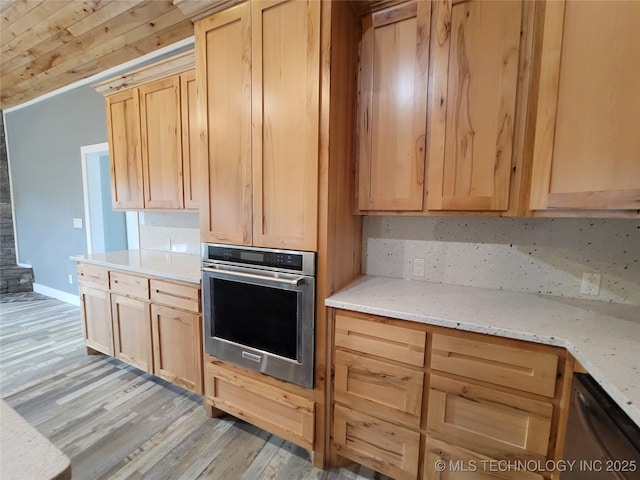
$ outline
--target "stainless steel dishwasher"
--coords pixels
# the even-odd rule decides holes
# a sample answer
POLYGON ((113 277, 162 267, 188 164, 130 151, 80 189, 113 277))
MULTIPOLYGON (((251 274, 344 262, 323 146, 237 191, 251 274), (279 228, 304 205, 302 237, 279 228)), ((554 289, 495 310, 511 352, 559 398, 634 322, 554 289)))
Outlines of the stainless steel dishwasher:
POLYGON ((607 479, 628 480, 640 480, 640 429, 604 391, 590 375, 575 373, 574 378, 564 451, 564 459, 565 471, 560 475, 561 480, 584 479, 603 480, 607 479))

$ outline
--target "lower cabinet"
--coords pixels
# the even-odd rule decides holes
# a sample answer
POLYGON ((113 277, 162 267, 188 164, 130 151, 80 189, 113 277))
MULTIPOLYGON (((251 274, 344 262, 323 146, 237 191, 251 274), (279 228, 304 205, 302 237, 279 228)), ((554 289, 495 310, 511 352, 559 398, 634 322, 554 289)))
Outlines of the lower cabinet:
POLYGON ((105 290, 101 290, 85 286, 81 286, 79 290, 86 347, 105 354, 113 356, 114 351, 109 292, 105 290))
POLYGON ((209 410, 216 409, 229 413, 250 423, 266 430, 309 450, 314 450, 315 402, 310 398, 293 392, 299 388, 301 394, 304 389, 311 396, 313 391, 271 378, 262 378, 261 374, 230 365, 208 356, 205 368, 205 405, 209 410))
POLYGON ((149 303, 142 300, 112 294, 111 298, 112 306, 112 315, 114 334, 115 356, 120 359, 146 372, 153 373, 153 354, 151 338, 151 328, 150 307, 149 303))
POLYGON ((548 460, 557 460, 562 452, 556 447, 562 437, 561 430, 563 407, 572 372, 564 349, 352 312, 336 310, 333 316, 332 368, 333 374, 331 443, 333 454, 362 464, 397 479, 447 480, 452 479, 530 479, 557 478, 558 472, 544 471, 548 460), (411 353, 407 355, 398 354, 403 350, 411 353))
POLYGON ((199 394, 203 394, 202 324, 200 310, 200 285, 179 282, 80 263, 78 267, 79 288, 86 345, 88 353, 100 352, 115 357, 136 367, 199 394))

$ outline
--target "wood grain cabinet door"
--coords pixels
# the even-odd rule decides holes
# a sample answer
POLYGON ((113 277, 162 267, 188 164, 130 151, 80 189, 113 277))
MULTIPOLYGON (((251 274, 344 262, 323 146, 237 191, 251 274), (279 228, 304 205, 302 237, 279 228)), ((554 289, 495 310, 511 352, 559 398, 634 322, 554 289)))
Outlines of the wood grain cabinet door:
POLYGON ((640 41, 640 2, 573 2, 556 1, 545 4, 544 26, 539 68, 538 99, 532 173, 530 206, 532 210, 639 210, 640 206, 640 59, 638 52, 640 41))
POLYGON ((111 294, 115 353, 116 357, 146 372, 153 373, 153 363, 151 333, 151 323, 149 303, 144 301, 119 295, 111 294))
POLYGON ((184 207, 188 209, 197 209, 199 206, 200 184, 200 171, 201 157, 199 149, 199 135, 197 117, 196 89, 195 70, 191 70, 180 75, 181 101, 182 123, 182 159, 183 175, 184 207))
POLYGON ((203 393, 202 348, 201 317, 197 314, 190 313, 168 307, 152 304, 151 308, 153 347, 154 373, 166 380, 199 394, 203 393))
POLYGON ((309 0, 305 1, 288 0, 284 1, 251 1, 251 81, 252 91, 253 245, 263 247, 286 248, 316 251, 318 186, 320 44, 320 2, 309 0))
POLYGON ((508 208, 514 134, 515 112, 523 1, 459 1, 446 0, 434 3, 431 51, 430 103, 428 153, 428 184, 427 209, 432 210, 503 211, 508 208))
POLYGON ((394 210, 421 211, 423 207, 425 172, 425 151, 430 14, 431 2, 411 1, 365 15, 361 19, 362 36, 360 52, 357 155, 358 161, 358 211, 386 211, 394 210))
POLYGON ((107 121, 110 155, 110 160, 112 191, 113 209, 139 209, 144 207, 142 157, 141 146, 140 117, 138 89, 133 89, 115 94, 106 98, 107 121))
POLYGON ((87 347, 112 356, 114 352, 109 292, 105 290, 101 290, 81 285, 79 289, 84 333, 85 337, 85 343, 87 347))
POLYGON ((140 100, 142 144, 142 155, 145 202, 145 208, 176 209, 184 207, 182 170, 182 140, 180 98, 180 80, 178 75, 150 83, 139 88, 140 100))
POLYGON ((203 156, 200 184, 204 190, 199 212, 202 241, 247 245, 252 244, 251 127, 251 39, 250 5, 246 2, 196 22, 194 28, 196 40, 196 78, 199 94, 198 112, 200 139, 200 151, 203 156))

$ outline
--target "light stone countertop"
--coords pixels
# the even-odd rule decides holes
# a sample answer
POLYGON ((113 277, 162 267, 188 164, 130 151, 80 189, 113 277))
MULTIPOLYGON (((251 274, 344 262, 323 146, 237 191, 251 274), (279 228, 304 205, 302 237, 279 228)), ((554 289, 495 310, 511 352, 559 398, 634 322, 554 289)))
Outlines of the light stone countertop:
POLYGON ((71 465, 68 457, 9 406, 4 400, 0 400, 0 478, 8 480, 43 480, 47 479, 58 480, 64 480, 71 479, 71 465))
POLYGON ((564 347, 578 360, 636 424, 640 425, 640 306, 599 302, 500 290, 371 276, 363 276, 326 300, 326 306, 434 325, 564 347))
POLYGON ((71 256, 70 259, 75 261, 128 271, 148 275, 162 277, 175 280, 199 284, 201 280, 201 257, 197 255, 156 250, 125 250, 112 252, 71 256))

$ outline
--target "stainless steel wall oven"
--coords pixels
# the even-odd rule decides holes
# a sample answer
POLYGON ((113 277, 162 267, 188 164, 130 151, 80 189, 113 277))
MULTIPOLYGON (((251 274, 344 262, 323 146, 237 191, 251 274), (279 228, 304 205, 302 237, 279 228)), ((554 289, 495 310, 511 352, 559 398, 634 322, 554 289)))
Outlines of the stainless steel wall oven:
POLYGON ((314 370, 315 253, 213 244, 202 244, 204 350, 208 355, 309 388, 313 388, 314 370))

